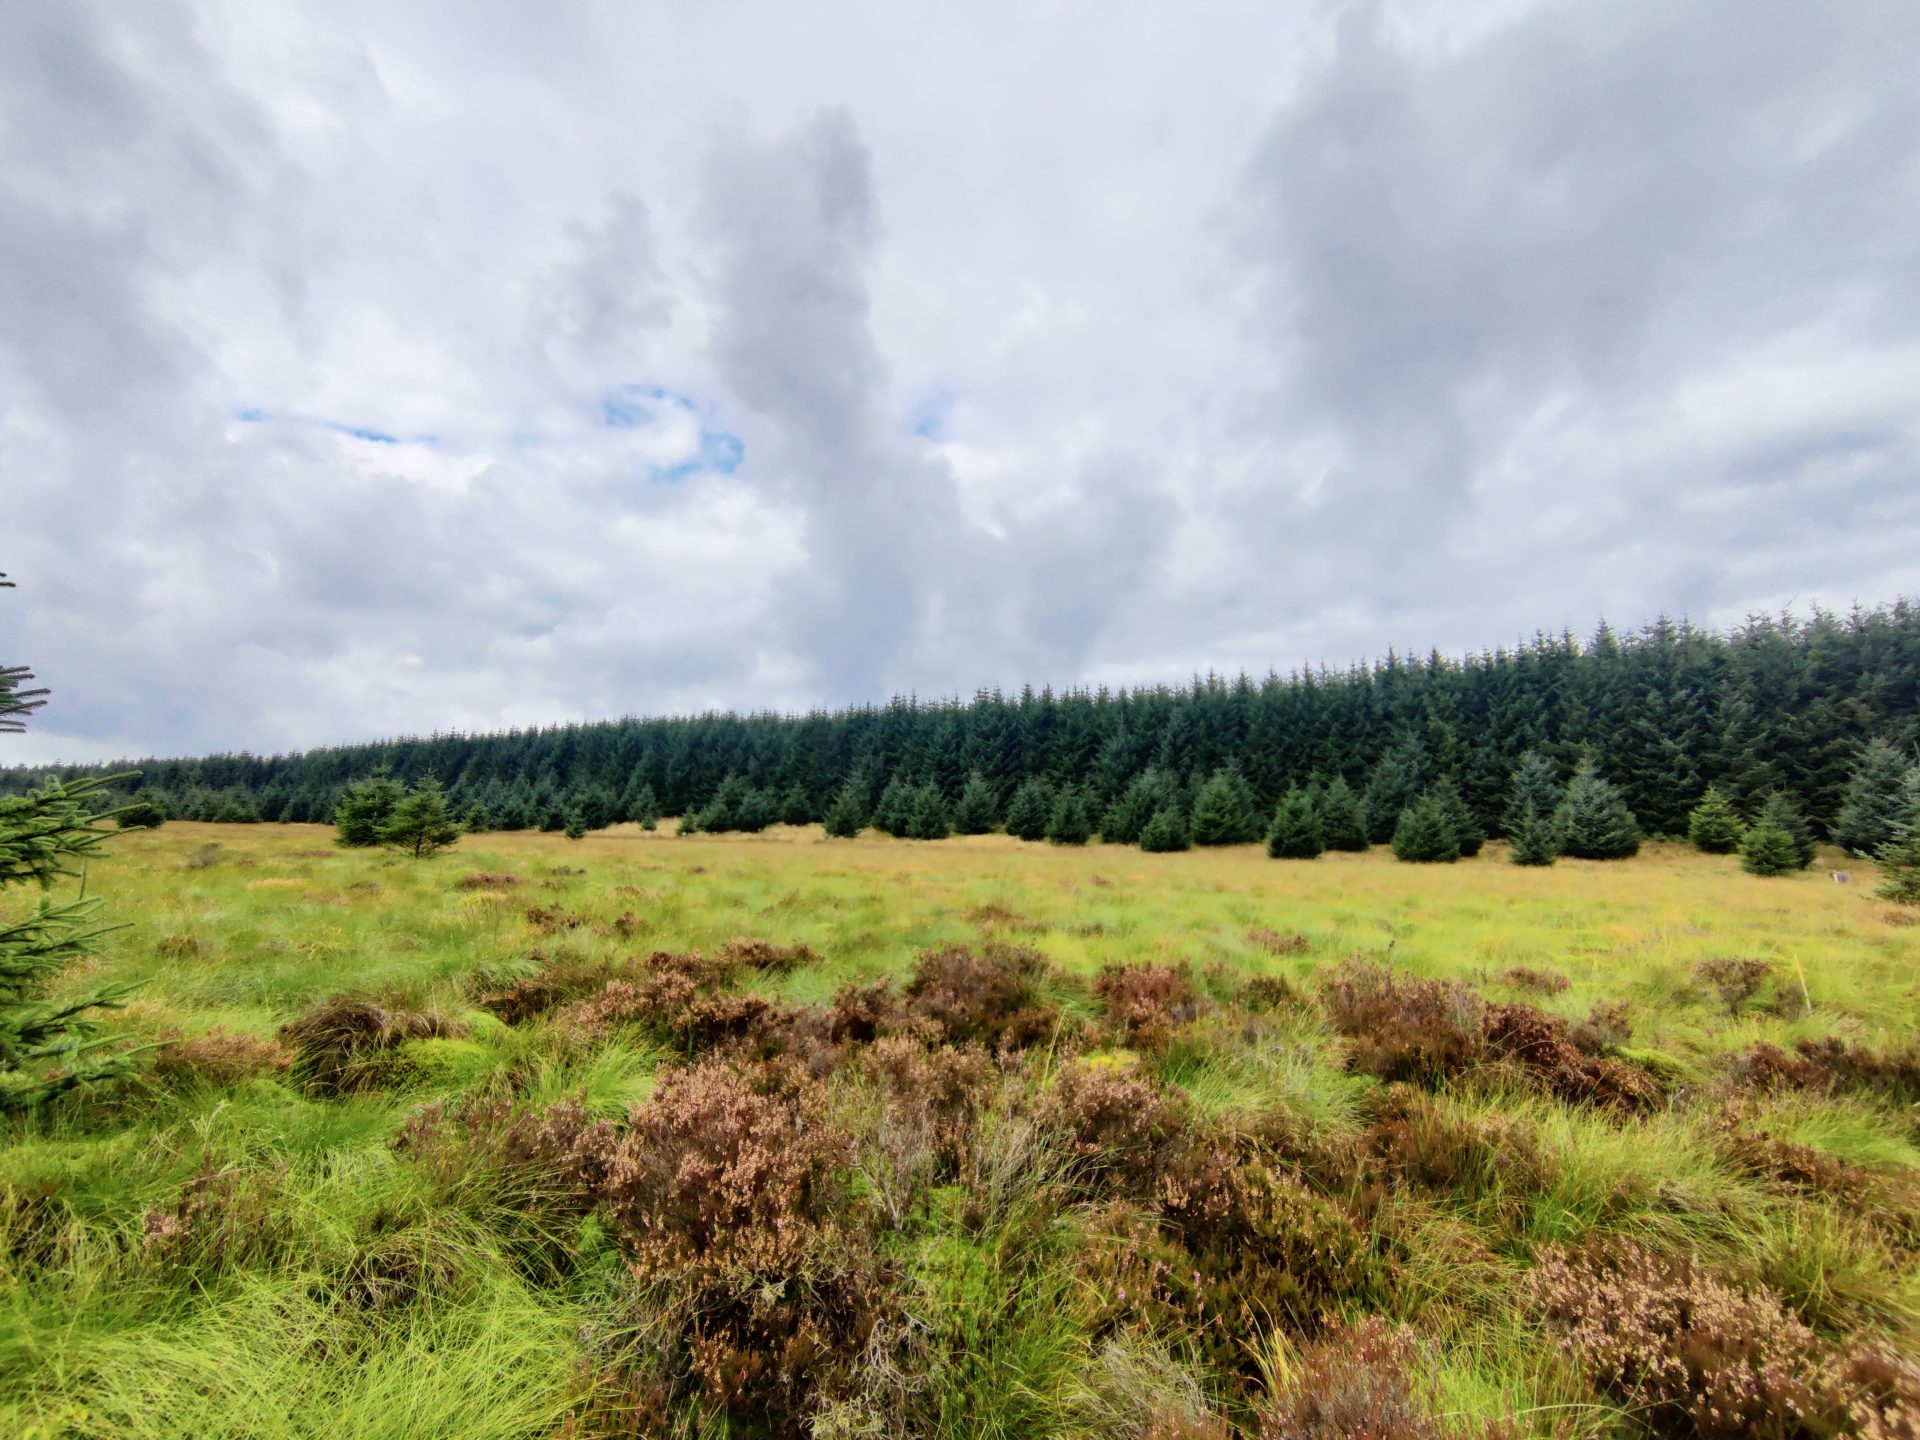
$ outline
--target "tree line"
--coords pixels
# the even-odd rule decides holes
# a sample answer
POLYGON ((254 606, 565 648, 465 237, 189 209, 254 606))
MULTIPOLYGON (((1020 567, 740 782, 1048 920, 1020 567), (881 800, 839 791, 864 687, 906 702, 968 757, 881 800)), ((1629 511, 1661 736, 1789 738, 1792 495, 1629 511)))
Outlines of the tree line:
MULTIPOLYGON (((1424 795, 1470 819, 1469 832, 1515 839, 1510 790, 1525 757, 1566 785, 1585 767, 1614 791, 1644 833, 1681 837, 1710 786, 1740 816, 1753 817, 1778 794, 1821 839, 1831 837, 1860 757, 1875 740, 1906 756, 1920 740, 1920 610, 1905 600, 1843 614, 1756 616, 1724 633, 1662 618, 1624 635, 1604 624, 1584 643, 1567 632, 1468 657, 1394 655, 1368 665, 1251 677, 1196 676, 1185 686, 979 694, 969 701, 905 698, 843 711, 622 720, 479 735, 439 734, 266 757, 244 753, 68 768, 62 778, 137 767, 136 795, 165 817, 235 821, 330 821, 349 785, 378 773, 409 789, 431 774, 444 786, 448 808, 471 828, 581 830, 672 815, 708 829, 828 821, 835 806, 914 826, 898 805, 910 794, 927 830, 943 808, 956 828, 988 812, 1011 829, 1118 825, 1134 844, 1166 809, 1204 831, 1226 791, 1264 826, 1290 794, 1354 797, 1372 843, 1390 843, 1407 807, 1424 795)), ((0 774, 0 791, 24 792, 43 772, 20 767, 0 774)))

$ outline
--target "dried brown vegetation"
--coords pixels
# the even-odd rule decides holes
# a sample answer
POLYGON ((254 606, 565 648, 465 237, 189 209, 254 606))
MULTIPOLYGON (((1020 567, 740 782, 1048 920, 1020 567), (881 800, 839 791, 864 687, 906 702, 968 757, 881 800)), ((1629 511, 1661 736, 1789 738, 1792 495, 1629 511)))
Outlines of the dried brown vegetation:
POLYGON ((1548 1251, 1527 1281, 1528 1299, 1574 1350, 1598 1386, 1627 1405, 1657 1434, 1727 1440, 1743 1437, 1807 1440, 1844 1434, 1911 1435, 1920 1423, 1920 1371, 1888 1355, 1836 1353, 1768 1291, 1739 1289, 1684 1257, 1662 1255, 1622 1241, 1604 1249, 1548 1251))
POLYGON ((293 1063, 287 1050, 277 1041, 215 1028, 199 1036, 166 1038, 154 1052, 152 1063, 155 1079, 167 1085, 230 1086, 260 1075, 285 1073, 293 1063))
POLYGON ((1192 983, 1190 968, 1184 961, 1177 967, 1153 964, 1127 966, 1111 964, 1103 968, 1093 985, 1094 996, 1104 1003, 1106 1027, 1115 1043, 1157 1052, 1165 1049, 1176 1030, 1201 1014, 1202 1002, 1192 983))
POLYGON ((337 996, 327 999, 280 1028, 278 1039, 291 1054, 291 1074, 308 1089, 323 1096, 336 1096, 392 1082, 398 1072, 394 1049, 407 1040, 456 1036, 466 1033, 458 1022, 433 1012, 389 1009, 368 998, 337 996))

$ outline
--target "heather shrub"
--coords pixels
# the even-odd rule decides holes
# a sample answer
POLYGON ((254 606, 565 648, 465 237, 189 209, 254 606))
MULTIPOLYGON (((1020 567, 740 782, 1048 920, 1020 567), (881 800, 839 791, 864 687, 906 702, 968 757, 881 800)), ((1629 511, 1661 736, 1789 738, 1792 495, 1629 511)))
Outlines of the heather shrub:
POLYGON ((537 933, 552 935, 565 930, 579 928, 589 923, 587 917, 555 903, 551 905, 537 905, 528 907, 524 915, 528 923, 537 933))
POLYGON ((1717 957, 1700 962, 1695 968, 1695 974, 1702 983, 1717 995, 1726 1008, 1729 1016, 1737 1016, 1746 1004, 1760 994, 1773 975, 1773 967, 1765 960, 1730 957, 1717 957))
POLYGON ((1571 1038, 1566 1020, 1518 1002, 1489 1008, 1485 1016, 1485 1039, 1490 1054, 1519 1064, 1536 1084, 1570 1103, 1589 1103, 1626 1112, 1645 1112, 1657 1106, 1664 1097, 1659 1085, 1643 1070, 1619 1060, 1586 1054, 1571 1038))
POLYGON ((1390 968, 1355 960, 1340 966, 1325 986, 1324 1001, 1334 1028, 1350 1040, 1349 1067, 1387 1080, 1434 1084, 1467 1068, 1481 1056, 1484 1004, 1468 990, 1455 983, 1396 976, 1390 968))
POLYGON ((1251 1387, 1260 1379, 1255 1355, 1259 1339, 1278 1327, 1313 1334, 1339 1306, 1376 1297, 1381 1277, 1366 1238, 1343 1211, 1260 1158, 1238 1158, 1229 1148, 1197 1146, 1185 1151, 1164 1181, 1165 1221, 1127 1211, 1115 1211, 1092 1233, 1086 1262, 1096 1332, 1137 1324, 1194 1354, 1216 1373, 1251 1387))
POLYGON ((1202 1003, 1191 982, 1191 967, 1183 961, 1177 968, 1154 964, 1104 966, 1093 987, 1094 996, 1105 1004, 1105 1023, 1117 1043, 1155 1052, 1164 1050, 1175 1030, 1198 1016, 1202 1003))
POLYGON ((1513 1218, 1527 1201, 1550 1183, 1555 1165, 1528 1125, 1501 1117, 1472 1117, 1456 1114, 1423 1092, 1395 1084, 1367 1101, 1363 1113, 1368 1125, 1360 1141, 1373 1200, 1382 1191, 1413 1187, 1457 1204, 1491 1203, 1504 1218, 1513 1218))
POLYGON ((497 891, 514 887, 521 883, 521 876, 511 872, 474 871, 462 876, 456 883, 455 888, 468 891, 478 890, 497 891))
POLYGON ((959 944, 923 952, 905 989, 905 1012, 911 1017, 932 1022, 950 1043, 973 1041, 1001 1049, 1019 1049, 1051 1037, 1059 1022, 1058 1008, 1043 999, 1039 988, 1050 968, 1038 951, 989 943, 981 957, 959 944))
POLYGON ((1270 928, 1258 928, 1248 932, 1247 940, 1257 948, 1271 955, 1305 953, 1310 947, 1310 943, 1305 936, 1297 932, 1279 932, 1270 928))
POLYGON ((1588 1015, 1569 1029, 1568 1038, 1586 1054, 1598 1056, 1626 1045, 1632 1040, 1633 1028, 1630 1011, 1623 1002, 1596 1001, 1590 1008, 1588 1015))
POLYGON ((279 1042, 215 1028, 199 1036, 166 1038, 152 1054, 153 1077, 162 1084, 181 1087, 196 1086, 221 1087, 236 1084, 259 1075, 285 1073, 293 1063, 287 1051, 279 1042))
POLYGON ((863 1165, 874 1200, 898 1226, 933 1186, 955 1180, 970 1157, 978 1108, 998 1076, 990 1055, 979 1046, 940 1046, 931 1050, 909 1036, 884 1036, 858 1055, 859 1068, 877 1091, 878 1112, 859 1128, 863 1165))
POLYGON ((146 1210, 142 1216, 141 1253, 160 1268, 203 1282, 228 1267, 262 1263, 278 1255, 293 1237, 289 1226, 273 1211, 272 1200, 280 1180, 276 1171, 215 1167, 209 1159, 165 1206, 146 1210))
POLYGON ((590 960, 564 949, 553 953, 534 951, 529 957, 537 967, 528 975, 503 968, 477 971, 469 983, 476 1004, 509 1025, 519 1025, 562 1004, 592 994, 621 972, 619 965, 603 960, 590 960))
POLYGON ((277 1037, 291 1053, 291 1073, 306 1089, 324 1096, 337 1096, 390 1083, 402 1069, 393 1051, 408 1039, 457 1037, 466 1034, 463 1025, 435 1013, 388 1009, 368 999, 334 995, 281 1027, 277 1037))
POLYGON ((1502 973, 1499 978, 1507 984, 1531 993, 1547 996, 1557 995, 1568 989, 1571 983, 1566 976, 1556 971, 1526 967, 1513 967, 1502 973))
POLYGON ((850 1213, 847 1182, 854 1144, 831 1116, 822 1085, 788 1069, 749 1073, 710 1062, 670 1072, 619 1141, 601 1189, 638 1288, 636 1300, 662 1352, 668 1383, 677 1394, 696 1394, 703 1407, 784 1437, 803 1435, 821 1399, 845 1384, 873 1329, 882 1288, 867 1235, 850 1213))
POLYGON ((1239 1003, 1250 1010, 1263 1013, 1281 1010, 1294 1010, 1304 1008, 1309 1001, 1285 976, 1257 976, 1248 980, 1238 994, 1239 1003))
POLYGON ((737 937, 722 943, 716 954, 716 960, 721 966, 764 973, 782 974, 800 965, 814 963, 819 957, 807 944, 780 945, 761 939, 737 937))
POLYGON ((1757 1090, 1793 1089, 1872 1094, 1905 1105, 1920 1103, 1920 1046, 1883 1053, 1830 1036, 1797 1041, 1791 1054, 1767 1042, 1757 1043, 1732 1062, 1736 1077, 1757 1090))
POLYGON ((1278 1391, 1260 1408, 1258 1440, 1446 1440, 1452 1433, 1437 1417, 1441 1402, 1432 1385, 1419 1377, 1417 1348, 1410 1332, 1373 1316, 1358 1323, 1337 1326, 1323 1339, 1309 1348, 1278 1391))
POLYGON ((1076 1182, 1088 1189, 1112 1185, 1140 1187, 1149 1184, 1167 1145, 1184 1131, 1188 1119, 1185 1097, 1164 1088, 1133 1065, 1119 1065, 1082 1060, 1064 1065, 1036 1105, 1036 1119, 1066 1140, 1074 1159, 1076 1182))
POLYGON ((1735 1289, 1686 1257, 1666 1256, 1624 1242, 1608 1250, 1550 1250, 1526 1280, 1527 1299, 1575 1352, 1598 1388, 1634 1409, 1651 1431, 1660 1435, 1793 1440, 1842 1434, 1853 1430, 1847 1383, 1832 1365, 1831 1351, 1770 1292, 1735 1289))

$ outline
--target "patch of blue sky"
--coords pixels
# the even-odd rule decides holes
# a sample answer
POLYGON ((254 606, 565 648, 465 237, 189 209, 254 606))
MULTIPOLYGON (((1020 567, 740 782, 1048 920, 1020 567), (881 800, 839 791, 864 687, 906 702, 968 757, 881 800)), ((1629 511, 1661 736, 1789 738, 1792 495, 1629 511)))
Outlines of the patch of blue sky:
POLYGON ((235 411, 235 418, 244 423, 255 424, 283 421, 316 426, 361 441, 383 445, 416 444, 436 444, 438 438, 427 433, 406 437, 369 426, 321 418, 297 415, 281 415, 258 406, 245 406, 235 411))
POLYGON ((701 473, 729 474, 736 470, 744 461, 744 442, 739 436, 714 424, 710 412, 691 397, 658 385, 627 384, 608 390, 602 398, 602 424, 615 429, 639 429, 682 417, 692 419, 698 426, 698 443, 694 454, 675 463, 651 466, 648 478, 655 483, 675 484, 701 473))
POLYGON ((911 433, 921 438, 936 442, 945 438, 945 428, 957 397, 943 386, 926 393, 910 413, 911 433))

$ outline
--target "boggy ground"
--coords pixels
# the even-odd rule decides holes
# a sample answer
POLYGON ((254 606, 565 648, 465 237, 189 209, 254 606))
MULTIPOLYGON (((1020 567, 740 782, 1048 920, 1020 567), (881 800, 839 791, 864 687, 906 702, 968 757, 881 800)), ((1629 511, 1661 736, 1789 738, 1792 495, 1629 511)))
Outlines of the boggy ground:
POLYGON ((142 1078, 0 1130, 0 1432, 58 1436, 1082 1435, 1086 1436, 1913 1435, 1920 1398, 1920 1073, 1915 929, 1857 880, 1747 878, 1733 862, 1657 845, 1627 864, 1511 868, 1498 850, 1450 868, 1397 865, 1385 851, 1290 864, 1247 850, 1167 856, 977 840, 826 842, 815 829, 741 838, 483 836, 425 864, 333 848, 322 828, 174 826, 121 839, 88 880, 125 922, 87 974, 145 981, 121 1026, 151 1049, 142 1078))

